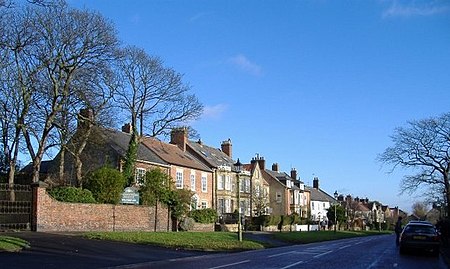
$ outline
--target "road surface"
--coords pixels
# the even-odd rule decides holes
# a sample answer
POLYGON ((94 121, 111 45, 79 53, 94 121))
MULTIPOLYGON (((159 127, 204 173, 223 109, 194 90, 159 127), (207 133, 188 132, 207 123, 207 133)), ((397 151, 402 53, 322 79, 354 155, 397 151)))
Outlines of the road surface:
POLYGON ((261 250, 236 253, 217 254, 191 257, 174 259, 156 262, 136 264, 125 268, 174 268, 219 269, 231 268, 236 269, 267 268, 276 269, 303 268, 334 269, 338 268, 355 269, 398 268, 416 269, 443 269, 447 267, 441 258, 430 255, 415 252, 408 255, 399 255, 398 249, 395 245, 395 237, 392 235, 383 235, 348 239, 302 245, 297 245, 261 250))

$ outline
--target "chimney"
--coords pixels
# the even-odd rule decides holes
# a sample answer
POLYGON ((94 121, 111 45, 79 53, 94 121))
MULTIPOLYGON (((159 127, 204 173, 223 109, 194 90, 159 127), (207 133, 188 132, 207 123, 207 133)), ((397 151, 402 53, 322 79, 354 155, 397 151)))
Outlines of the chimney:
POLYGON ((88 127, 89 125, 93 123, 94 119, 93 110, 89 108, 82 108, 84 109, 80 109, 78 116, 78 124, 77 128, 80 129, 88 127))
POLYGON ((258 162, 259 165, 261 170, 265 170, 265 161, 263 157, 259 157, 261 156, 257 153, 255 157, 251 159, 251 164, 253 164, 257 162, 258 162))
POLYGON ((232 158, 232 144, 231 139, 226 140, 221 143, 221 148, 222 152, 224 152, 228 157, 232 158))
POLYGON ((292 167, 291 171, 290 175, 291 173, 291 178, 295 180, 297 179, 297 172, 295 168, 293 168, 292 167))
POLYGON ((188 134, 187 128, 183 127, 179 127, 181 128, 176 128, 172 129, 171 133, 171 137, 170 144, 173 144, 178 146, 183 152, 186 151, 187 138, 188 134))
POLYGON ((319 189, 319 181, 318 177, 314 177, 313 182, 313 188, 318 189, 319 189))
POLYGON ((279 168, 278 163, 273 163, 272 166, 272 171, 278 172, 279 170, 279 168))
POLYGON ((132 133, 132 130, 131 123, 127 123, 123 125, 122 128, 122 132, 130 134, 132 133))

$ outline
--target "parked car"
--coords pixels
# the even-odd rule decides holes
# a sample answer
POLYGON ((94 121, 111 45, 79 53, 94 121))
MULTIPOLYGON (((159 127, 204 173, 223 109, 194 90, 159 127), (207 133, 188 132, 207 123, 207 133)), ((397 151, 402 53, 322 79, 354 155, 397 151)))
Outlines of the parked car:
POLYGON ((400 236, 400 254, 404 254, 408 250, 412 250, 412 249, 432 252, 434 255, 439 256, 439 251, 440 241, 439 234, 436 229, 435 226, 428 222, 422 221, 410 221, 404 228, 400 236))

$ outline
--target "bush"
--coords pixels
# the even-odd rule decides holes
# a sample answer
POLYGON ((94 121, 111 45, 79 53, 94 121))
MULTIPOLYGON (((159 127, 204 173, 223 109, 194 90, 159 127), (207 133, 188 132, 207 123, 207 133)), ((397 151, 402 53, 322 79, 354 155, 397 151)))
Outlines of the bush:
POLYGON ((194 210, 190 212, 190 217, 194 219, 196 222, 201 223, 214 223, 217 219, 217 214, 216 210, 209 208, 208 209, 204 209, 194 210))
POLYGON ((194 219, 187 217, 186 216, 179 224, 179 226, 180 230, 185 231, 189 231, 193 230, 195 222, 194 219))
POLYGON ((104 167, 95 171, 88 175, 87 180, 85 187, 91 191, 95 199, 100 203, 117 204, 120 202, 124 187, 126 182, 124 176, 117 170, 112 168, 104 167))
POLYGON ((52 189, 48 191, 49 195, 55 199, 62 202, 81 203, 95 203, 96 201, 92 194, 89 190, 85 189, 78 188, 72 187, 58 187, 52 189))

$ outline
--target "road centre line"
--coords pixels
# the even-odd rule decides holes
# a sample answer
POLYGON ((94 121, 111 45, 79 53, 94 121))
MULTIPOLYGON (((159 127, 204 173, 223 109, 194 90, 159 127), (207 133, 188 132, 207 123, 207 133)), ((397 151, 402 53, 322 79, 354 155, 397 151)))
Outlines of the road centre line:
POLYGON ((208 269, 215 269, 228 267, 241 264, 246 263, 251 261, 249 260, 245 260, 243 261, 242 261, 234 263, 222 265, 221 266, 211 267, 208 269))
POLYGON ((268 258, 278 257, 279 256, 286 255, 291 253, 295 253, 297 251, 288 251, 290 252, 285 252, 272 255, 268 256, 268 258))
POLYGON ((326 252, 313 256, 313 258, 317 258, 328 254, 334 252, 331 250, 327 252, 326 252))
POLYGON ((345 245, 343 246, 338 248, 339 250, 344 249, 351 246, 352 245, 345 245))
POLYGON ((280 268, 281 269, 286 269, 297 265, 303 263, 303 261, 299 261, 299 262, 294 263, 290 265, 280 268))

